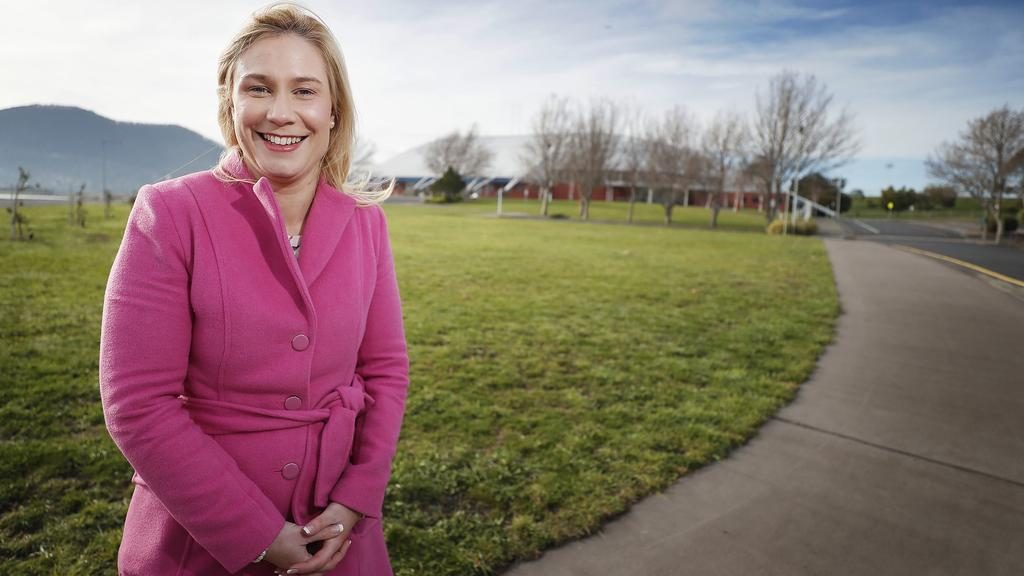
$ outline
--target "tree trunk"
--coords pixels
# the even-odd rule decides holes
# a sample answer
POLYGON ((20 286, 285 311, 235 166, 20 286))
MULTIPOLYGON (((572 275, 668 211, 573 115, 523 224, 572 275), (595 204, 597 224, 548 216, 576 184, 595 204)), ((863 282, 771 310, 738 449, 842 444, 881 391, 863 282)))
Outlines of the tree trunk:
POLYGON ((1001 207, 998 199, 995 207, 994 214, 996 225, 996 229, 995 233, 994 244, 1000 244, 1004 230, 1004 225, 1003 220, 1001 217, 1001 207))
POLYGON ((712 211, 711 228, 717 228, 717 221, 720 209, 719 205, 716 203, 714 203, 711 208, 712 211))
POLYGON ((19 194, 19 190, 16 189, 13 198, 11 216, 11 240, 14 241, 19 239, 18 230, 18 212, 19 194))
POLYGON ((589 220, 589 211, 590 193, 586 192, 581 192, 580 197, 580 215, 581 219, 585 221, 589 220))
POLYGON ((632 224, 634 216, 634 208, 636 197, 636 190, 635 186, 631 186, 630 191, 630 197, 628 211, 628 223, 632 224))
POLYGON ((541 215, 547 218, 549 209, 550 188, 546 186, 541 188, 540 192, 541 200, 541 215))
POLYGON ((674 197, 673 201, 664 205, 665 219, 665 226, 671 226, 672 222, 672 214, 674 206, 674 197))
POLYGON ((981 223, 981 236, 982 242, 987 242, 988 238, 988 221, 991 216, 992 212, 990 202, 984 201, 984 206, 983 215, 981 223))
POLYGON ((779 198, 781 194, 782 183, 773 178, 771 181, 768 196, 768 200, 765 212, 767 223, 771 223, 776 218, 779 208, 779 198))

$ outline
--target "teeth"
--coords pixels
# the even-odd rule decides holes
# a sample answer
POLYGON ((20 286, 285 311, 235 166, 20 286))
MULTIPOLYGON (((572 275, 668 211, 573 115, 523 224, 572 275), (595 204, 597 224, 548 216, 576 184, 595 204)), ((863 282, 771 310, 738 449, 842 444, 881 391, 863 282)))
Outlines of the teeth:
POLYGON ((295 144, 301 141, 304 138, 296 137, 282 137, 274 135, 268 134, 262 134, 261 136, 266 140, 272 143, 279 145, 288 145, 295 144))

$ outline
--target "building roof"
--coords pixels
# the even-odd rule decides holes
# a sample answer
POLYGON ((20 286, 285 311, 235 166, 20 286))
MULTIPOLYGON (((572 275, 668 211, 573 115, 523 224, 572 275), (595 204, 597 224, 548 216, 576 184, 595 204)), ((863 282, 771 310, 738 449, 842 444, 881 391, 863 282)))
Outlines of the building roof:
MULTIPOLYGON (((511 181, 516 182, 525 177, 530 170, 523 158, 528 155, 526 148, 532 137, 528 135, 478 136, 479 142, 492 152, 492 158, 488 169, 481 179, 475 180, 472 186, 481 184, 485 181, 502 183, 511 181)), ((417 187, 429 185, 437 176, 425 164, 424 153, 430 144, 429 142, 399 154, 372 167, 374 177, 391 178, 409 182, 417 182, 417 187)), ((727 188, 732 189, 740 187, 750 191, 758 189, 753 182, 742 183, 737 172, 733 171, 727 178, 727 188)), ((625 155, 621 147, 612 159, 612 163, 619 171, 626 162, 625 155)), ((625 185, 621 182, 611 182, 616 185, 625 185)))
MULTIPOLYGON (((519 136, 478 136, 479 142, 492 152, 492 157, 486 176, 498 180, 510 180, 522 177, 528 170, 526 164, 522 159, 531 136, 521 135, 519 136)), ((426 166, 423 155, 430 143, 429 142, 415 148, 408 150, 374 166, 373 171, 376 176, 403 179, 417 179, 436 176, 426 166)))

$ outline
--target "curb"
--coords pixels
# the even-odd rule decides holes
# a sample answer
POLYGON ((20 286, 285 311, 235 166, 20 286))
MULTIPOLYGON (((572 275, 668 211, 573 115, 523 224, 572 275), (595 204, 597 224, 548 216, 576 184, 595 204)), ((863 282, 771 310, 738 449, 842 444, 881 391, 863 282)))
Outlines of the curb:
POLYGON ((974 264, 951 257, 921 249, 903 245, 893 244, 892 247, 908 252, 951 263, 1019 288, 1024 288, 1024 281, 1013 278, 974 264))

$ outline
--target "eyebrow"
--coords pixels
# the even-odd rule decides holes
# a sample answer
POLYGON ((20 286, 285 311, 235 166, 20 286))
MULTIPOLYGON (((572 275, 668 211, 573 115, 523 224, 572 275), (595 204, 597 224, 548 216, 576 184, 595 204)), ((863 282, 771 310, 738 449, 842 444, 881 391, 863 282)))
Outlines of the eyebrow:
MULTIPOLYGON (((273 79, 265 74, 251 73, 243 76, 239 79, 239 83, 245 80, 254 80, 262 82, 269 82, 273 79)), ((310 83, 323 84, 323 82, 317 78, 313 77, 304 76, 290 79, 290 82, 299 84, 302 83, 310 83)))

